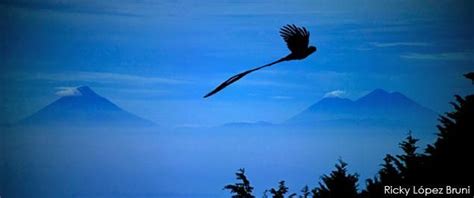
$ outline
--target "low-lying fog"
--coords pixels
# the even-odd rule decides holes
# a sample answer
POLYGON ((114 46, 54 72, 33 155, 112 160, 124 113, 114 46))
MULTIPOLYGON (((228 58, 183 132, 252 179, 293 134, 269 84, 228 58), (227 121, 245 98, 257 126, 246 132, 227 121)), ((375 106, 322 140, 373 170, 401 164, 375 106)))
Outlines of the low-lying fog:
MULTIPOLYGON (((0 196, 5 197, 188 197, 229 197, 229 192, 222 189, 224 185, 237 182, 234 174, 238 168, 245 168, 246 174, 255 188, 255 196, 260 197, 265 189, 278 186, 277 181, 285 180, 291 192, 299 192, 304 185, 314 188, 323 174, 329 174, 340 157, 349 164, 349 172, 360 174, 359 186, 363 187, 367 178, 374 176, 386 153, 395 154, 401 152, 397 145, 408 135, 408 129, 359 128, 336 128, 316 129, 268 126, 266 127, 230 127, 170 129, 162 128, 135 129, 93 128, 3 128, 1 142, 1 175, 0 196)), ((426 143, 430 143, 435 132, 434 128, 429 130, 414 129, 413 134, 422 140, 419 145, 423 148, 426 143)))

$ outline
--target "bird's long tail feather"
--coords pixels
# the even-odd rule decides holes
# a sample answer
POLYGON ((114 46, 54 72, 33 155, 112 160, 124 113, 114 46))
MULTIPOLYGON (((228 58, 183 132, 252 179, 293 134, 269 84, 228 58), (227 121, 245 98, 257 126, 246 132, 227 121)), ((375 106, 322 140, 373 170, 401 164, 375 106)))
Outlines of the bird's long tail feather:
POLYGON ((213 95, 231 84, 237 81, 248 74, 255 71, 259 70, 263 68, 268 67, 273 65, 287 60, 287 57, 285 57, 278 60, 268 64, 249 70, 243 72, 233 76, 229 78, 229 79, 222 83, 212 91, 205 95, 204 98, 206 98, 213 95))

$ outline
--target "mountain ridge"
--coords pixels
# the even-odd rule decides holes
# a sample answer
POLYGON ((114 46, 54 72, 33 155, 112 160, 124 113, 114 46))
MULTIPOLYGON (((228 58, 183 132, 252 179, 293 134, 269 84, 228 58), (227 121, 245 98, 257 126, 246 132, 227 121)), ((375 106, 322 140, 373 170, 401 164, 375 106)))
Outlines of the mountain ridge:
POLYGON ((336 97, 326 97, 311 105, 299 113, 285 121, 285 124, 313 124, 338 120, 346 120, 370 122, 372 120, 373 123, 378 122, 398 123, 411 125, 418 124, 414 122, 415 118, 419 118, 427 122, 430 120, 436 120, 437 113, 421 105, 399 92, 388 92, 382 89, 375 89, 369 93, 355 100, 351 100, 346 98, 336 97))

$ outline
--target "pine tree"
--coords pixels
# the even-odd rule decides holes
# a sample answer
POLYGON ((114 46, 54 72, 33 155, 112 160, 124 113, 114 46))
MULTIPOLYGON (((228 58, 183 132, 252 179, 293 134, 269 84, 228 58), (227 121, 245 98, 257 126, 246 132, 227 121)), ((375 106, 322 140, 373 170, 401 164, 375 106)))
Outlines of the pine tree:
POLYGON ((377 176, 376 176, 372 179, 370 179, 370 178, 366 180, 366 189, 362 191, 360 197, 367 198, 375 198, 382 197, 383 195, 383 185, 379 180, 377 176))
MULTIPOLYGON (((474 95, 471 94, 464 97, 464 98, 458 95, 455 96, 456 102, 451 103, 454 108, 453 112, 447 113, 438 120, 442 123, 438 127, 437 139, 434 144, 428 146, 426 150, 428 157, 432 174, 429 178, 430 182, 435 182, 439 184, 464 184, 473 185, 474 181, 471 175, 474 175, 472 153, 474 149, 473 139, 474 127, 474 95)), ((464 76, 474 81, 474 73, 472 72, 464 76)))
POLYGON ((358 174, 347 174, 347 165, 348 164, 339 159, 339 163, 335 165, 336 170, 332 171, 330 175, 324 175, 322 178, 323 183, 319 183, 320 186, 313 190, 313 196, 319 198, 340 198, 338 197, 345 198, 356 198, 358 194, 357 191, 358 174))
POLYGON ((285 195, 288 191, 288 187, 285 186, 285 180, 284 182, 283 180, 279 182, 278 190, 273 188, 268 191, 272 194, 272 198, 284 198, 284 193, 285 195))
POLYGON ((234 195, 232 195, 232 198, 254 198, 254 196, 252 194, 253 188, 250 184, 250 182, 245 175, 245 169, 239 169, 236 173, 236 179, 243 181, 240 183, 230 184, 225 186, 224 189, 227 189, 231 191, 234 195))
POLYGON ((367 179, 366 184, 366 189, 361 194, 362 197, 371 198, 378 198, 384 196, 383 190, 384 186, 389 185, 393 185, 402 184, 402 178, 400 172, 395 168, 393 163, 396 159, 388 153, 384 159, 384 163, 380 166, 382 166, 381 170, 379 170, 378 174, 372 179, 367 179))
POLYGON ((308 197, 310 194, 309 188, 306 184, 306 186, 304 186, 301 190, 302 195, 298 197, 301 198, 308 198, 308 197))
MULTIPOLYGON (((425 161, 424 155, 417 153, 418 146, 416 144, 419 140, 413 137, 410 130, 409 134, 405 140, 399 144, 401 149, 405 152, 401 155, 397 155, 396 158, 390 156, 389 154, 388 156, 394 163, 400 173, 402 183, 406 185, 409 184, 426 184, 422 181, 424 180, 423 175, 424 169, 425 161)), ((394 173, 392 169, 392 173, 394 173)))
POLYGON ((394 167, 393 163, 396 159, 392 156, 390 155, 386 155, 386 156, 384 159, 384 164, 382 164, 382 168, 379 172, 380 182, 384 184, 392 184, 390 185, 397 184, 401 184, 402 182, 402 178, 399 171, 394 167))

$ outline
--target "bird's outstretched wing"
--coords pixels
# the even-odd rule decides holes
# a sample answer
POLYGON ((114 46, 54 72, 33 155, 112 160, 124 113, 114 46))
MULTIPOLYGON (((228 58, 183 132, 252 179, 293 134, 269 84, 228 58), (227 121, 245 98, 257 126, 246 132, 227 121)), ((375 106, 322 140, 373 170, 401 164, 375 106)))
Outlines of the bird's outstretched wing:
POLYGON ((300 53, 304 50, 308 48, 309 43, 309 39, 310 33, 303 27, 298 27, 293 24, 291 25, 287 25, 281 28, 280 30, 280 34, 283 38, 285 42, 286 42, 289 49, 292 53, 300 53))

